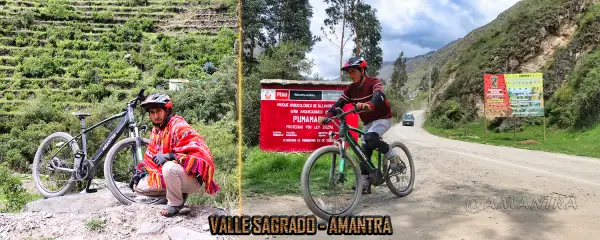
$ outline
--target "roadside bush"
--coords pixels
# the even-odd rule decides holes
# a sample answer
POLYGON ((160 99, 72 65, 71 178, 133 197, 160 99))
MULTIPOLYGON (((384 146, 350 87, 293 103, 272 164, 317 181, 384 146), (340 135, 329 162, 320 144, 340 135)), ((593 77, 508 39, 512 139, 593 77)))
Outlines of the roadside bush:
POLYGON ((202 122, 198 122, 192 126, 205 140, 210 149, 214 159, 215 165, 219 170, 229 173, 235 172, 237 169, 237 147, 234 130, 236 129, 236 122, 229 120, 224 120, 210 124, 206 124, 202 122))
POLYGON ((13 170, 10 170, 8 165, 0 162, 0 195, 4 195, 6 197, 6 201, 0 205, 3 205, 0 212, 4 213, 11 212, 19 212, 25 205, 28 202, 32 199, 31 195, 27 193, 18 177, 12 175, 13 170))

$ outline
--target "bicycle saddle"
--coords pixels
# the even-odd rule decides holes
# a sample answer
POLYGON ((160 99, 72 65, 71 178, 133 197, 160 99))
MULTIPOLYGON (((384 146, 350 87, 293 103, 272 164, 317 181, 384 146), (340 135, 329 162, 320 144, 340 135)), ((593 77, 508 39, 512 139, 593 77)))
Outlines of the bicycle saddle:
POLYGON ((87 113, 72 112, 73 115, 80 119, 84 119, 89 116, 91 116, 91 114, 87 113))

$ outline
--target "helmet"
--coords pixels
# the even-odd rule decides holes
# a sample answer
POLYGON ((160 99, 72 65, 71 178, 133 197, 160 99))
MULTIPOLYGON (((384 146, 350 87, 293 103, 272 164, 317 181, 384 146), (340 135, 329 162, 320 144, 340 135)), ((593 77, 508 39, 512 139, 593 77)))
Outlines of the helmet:
POLYGON ((147 96, 145 100, 139 105, 143 108, 146 108, 153 105, 161 105, 168 110, 172 110, 172 102, 170 98, 167 94, 152 94, 148 96, 147 96))
POLYGON ((341 70, 345 70, 349 68, 356 68, 361 69, 359 68, 364 68, 365 70, 366 71, 368 67, 367 64, 366 59, 365 61, 363 57, 361 57, 355 56, 357 57, 353 57, 346 61, 346 62, 341 70))

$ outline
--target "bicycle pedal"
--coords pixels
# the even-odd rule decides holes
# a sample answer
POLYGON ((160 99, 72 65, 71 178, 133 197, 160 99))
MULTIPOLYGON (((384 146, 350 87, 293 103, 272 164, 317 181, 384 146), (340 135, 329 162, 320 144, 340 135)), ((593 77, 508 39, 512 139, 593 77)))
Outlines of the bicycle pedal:
POLYGON ((98 191, 98 189, 86 189, 85 191, 88 193, 94 193, 98 191))

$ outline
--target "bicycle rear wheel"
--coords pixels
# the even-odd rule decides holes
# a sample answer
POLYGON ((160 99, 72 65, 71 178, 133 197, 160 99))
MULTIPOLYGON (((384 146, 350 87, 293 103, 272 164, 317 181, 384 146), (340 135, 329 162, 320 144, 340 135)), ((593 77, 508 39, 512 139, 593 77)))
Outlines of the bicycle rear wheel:
POLYGON ((50 198, 64 195, 71 190, 75 181, 74 174, 69 172, 58 169, 56 167, 75 170, 75 153, 79 151, 79 147, 75 141, 71 142, 69 146, 63 147, 59 152, 55 152, 68 142, 74 138, 70 134, 63 132, 56 132, 45 138, 37 149, 34 159, 32 172, 35 185, 38 191, 45 197, 50 198), (56 156, 51 158, 52 154, 56 156), (60 183, 65 185, 56 185, 60 183))
MULTIPOLYGON (((386 183, 388 187, 392 193, 399 197, 403 197, 411 193, 413 189, 415 178, 415 170, 413 160, 411 155, 407 147, 403 143, 399 142, 393 142, 390 146, 390 151, 394 151, 400 156, 403 163, 405 167, 403 171, 392 176, 387 175, 386 179, 386 183), (408 181, 407 186, 403 187, 398 187, 391 181, 394 179, 404 182, 408 181), (403 176, 408 172, 410 172, 410 177, 403 176)), ((392 170, 386 168, 388 173, 392 170)))
POLYGON ((356 190, 352 190, 352 185, 356 183, 360 183, 360 169, 357 163, 350 158, 346 153, 344 157, 343 174, 341 179, 339 173, 340 153, 338 147, 334 146, 325 146, 314 151, 304 165, 301 178, 302 195, 309 209, 318 217, 325 220, 332 216, 345 216, 351 214, 358 205, 362 193, 360 187, 356 190), (336 193, 342 196, 339 198, 335 198, 336 193), (332 201, 332 203, 325 203, 325 201, 332 201), (353 174, 348 171, 354 171, 353 174))
MULTIPOLYGON (((133 137, 124 139, 116 143, 107 153, 104 165, 104 175, 107 187, 117 200, 123 204, 128 205, 135 202, 139 202, 153 204, 159 204, 166 203, 166 198, 149 197, 138 194, 131 191, 128 186, 130 180, 135 173, 137 164, 141 162, 143 159, 136 160, 137 158, 135 153, 136 145, 136 138, 133 137)), ((145 149, 149 144, 150 140, 143 138, 142 141, 142 153, 145 153, 145 149)))

